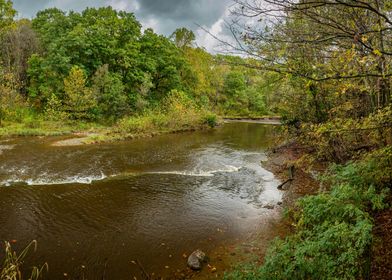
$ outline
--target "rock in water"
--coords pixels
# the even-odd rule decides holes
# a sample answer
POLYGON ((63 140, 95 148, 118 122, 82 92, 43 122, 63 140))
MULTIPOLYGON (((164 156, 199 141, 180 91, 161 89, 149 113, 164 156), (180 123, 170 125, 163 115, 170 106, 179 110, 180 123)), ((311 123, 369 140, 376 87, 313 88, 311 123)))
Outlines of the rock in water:
POLYGON ((194 270, 201 270, 203 262, 207 261, 206 260, 206 256, 205 253, 200 250, 195 250, 188 258, 188 262, 187 262, 189 267, 194 270))

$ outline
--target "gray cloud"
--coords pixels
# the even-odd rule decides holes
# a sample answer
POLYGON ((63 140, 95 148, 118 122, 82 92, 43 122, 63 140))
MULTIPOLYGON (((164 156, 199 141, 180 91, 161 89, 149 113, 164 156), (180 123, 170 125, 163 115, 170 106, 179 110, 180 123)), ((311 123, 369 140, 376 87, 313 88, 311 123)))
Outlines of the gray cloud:
POLYGON ((194 30, 197 35, 198 44, 205 47, 210 50, 214 49, 215 42, 209 35, 202 31, 197 25, 201 25, 217 35, 225 36, 223 26, 223 21, 227 16, 227 10, 232 0, 14 0, 14 6, 18 11, 20 16, 31 18, 40 10, 52 7, 56 7, 67 11, 71 10, 80 11, 88 7, 97 7, 110 5, 119 10, 126 10, 134 13, 144 26, 152 28, 160 34, 169 35, 177 28, 184 27, 194 30))
POLYGON ((139 0, 140 8, 138 12, 143 18, 150 17, 166 21, 172 21, 191 24, 197 23, 210 26, 222 17, 227 7, 230 0, 221 0, 217 1, 205 0, 167 0, 163 1, 149 0, 139 0))

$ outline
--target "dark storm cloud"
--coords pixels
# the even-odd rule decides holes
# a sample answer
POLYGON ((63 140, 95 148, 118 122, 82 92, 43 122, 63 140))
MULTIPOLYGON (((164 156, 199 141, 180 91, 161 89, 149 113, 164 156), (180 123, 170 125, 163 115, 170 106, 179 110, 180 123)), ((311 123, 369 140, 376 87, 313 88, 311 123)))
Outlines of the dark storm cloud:
POLYGON ((166 35, 170 35, 177 27, 185 27, 194 30, 198 35, 198 40, 199 44, 209 48, 213 45, 211 38, 201 32, 197 25, 200 25, 216 33, 224 34, 224 30, 222 30, 223 20, 227 15, 227 10, 232 0, 14 0, 14 6, 18 11, 20 16, 31 18, 40 10, 52 7, 57 7, 63 10, 71 10, 80 11, 87 7, 93 7, 106 6, 110 5, 116 9, 134 12, 138 19, 142 23, 144 27, 151 27, 157 32, 166 35))
POLYGON ((172 31, 180 24, 190 28, 196 29, 195 23, 209 27, 219 20, 224 14, 231 0, 220 0, 216 1, 206 0, 167 0, 163 1, 149 0, 140 0, 138 14, 145 19, 150 19, 165 23, 162 27, 162 31, 165 33, 172 31))

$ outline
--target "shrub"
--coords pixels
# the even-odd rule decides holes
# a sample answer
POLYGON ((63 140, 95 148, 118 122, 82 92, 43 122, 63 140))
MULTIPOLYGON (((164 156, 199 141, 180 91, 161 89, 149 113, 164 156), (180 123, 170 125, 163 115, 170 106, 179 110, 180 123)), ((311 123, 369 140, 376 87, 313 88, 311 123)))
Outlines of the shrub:
POLYGON ((203 123, 208 125, 208 126, 212 128, 216 126, 217 126, 218 122, 217 117, 215 114, 209 114, 205 115, 203 119, 203 123))
POLYGON ((358 156, 359 152, 367 151, 392 144, 392 106, 388 106, 360 120, 344 118, 336 118, 327 122, 322 124, 304 125, 302 127, 303 132, 300 138, 301 142, 312 149, 315 153, 316 158, 341 163, 358 156))
POLYGON ((240 273, 238 270, 226 276, 227 279, 360 279, 368 277, 368 255, 372 242, 372 234, 373 222, 369 211, 374 210, 380 210, 387 207, 386 198, 390 190, 392 153, 392 148, 388 147, 366 155, 362 160, 344 165, 333 165, 323 180, 333 184, 330 192, 302 198, 297 203, 297 209, 294 221, 297 232, 283 240, 277 239, 269 249, 263 266, 254 268, 240 273), (232 278, 239 273, 242 278, 232 278))

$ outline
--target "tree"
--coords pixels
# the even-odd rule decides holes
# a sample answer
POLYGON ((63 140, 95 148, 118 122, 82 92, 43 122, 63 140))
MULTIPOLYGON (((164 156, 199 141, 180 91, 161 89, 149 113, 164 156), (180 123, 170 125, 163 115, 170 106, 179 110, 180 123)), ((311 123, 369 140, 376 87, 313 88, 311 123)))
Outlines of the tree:
POLYGON ((19 87, 17 81, 13 75, 13 74, 5 71, 0 67, 0 126, 2 125, 2 121, 7 117, 15 117, 16 109, 22 105, 22 99, 19 93, 19 87))
POLYGON ((237 6, 233 14, 235 18, 230 28, 239 44, 231 46, 255 58, 260 62, 249 66, 266 71, 272 71, 280 74, 286 78, 286 82, 306 94, 309 98, 303 98, 304 104, 298 105, 303 108, 312 107, 312 113, 306 115, 306 120, 325 121, 333 108, 340 106, 350 98, 361 95, 361 102, 366 105, 361 107, 362 111, 359 115, 367 115, 378 108, 386 106, 391 101, 390 80, 392 73, 390 66, 391 62, 392 48, 391 40, 392 34, 391 7, 387 1, 378 0, 350 1, 327 0, 313 1, 302 0, 298 1, 285 0, 259 1, 236 0, 237 6), (331 97, 332 92, 348 92, 339 99, 331 97), (257 19, 249 22, 248 18, 257 19))
POLYGON ((185 28, 179 28, 175 30, 170 37, 170 39, 174 42, 177 47, 181 49, 193 47, 196 39, 195 35, 192 31, 185 28))
POLYGON ((16 10, 14 10, 12 1, 10 0, 0 0, 0 36, 4 31, 4 30, 10 26, 13 22, 14 18, 16 14, 16 10))
POLYGON ((226 71, 228 71, 228 67, 218 63, 216 57, 205 50, 201 48, 186 48, 184 51, 185 58, 191 66, 192 74, 195 80, 190 86, 190 90, 194 96, 195 99, 204 107, 210 104, 217 105, 219 101, 223 86, 223 82, 226 71))
POLYGON ((141 39, 141 51, 140 58, 142 70, 150 75, 152 80, 153 86, 150 91, 151 94, 150 99, 158 101, 165 97, 172 89, 182 90, 186 90, 186 86, 189 78, 190 67, 179 49, 164 36, 155 34, 152 29, 146 29, 141 39))
MULTIPOLYGON (((4 50, 0 48, 0 125, 2 125, 2 121, 10 111, 10 110, 14 109, 14 106, 19 96, 17 91, 18 87, 18 84, 13 74, 5 70, 3 66, 3 56, 4 50)), ((13 3, 9 0, 0 0, 0 42, 2 44, 4 36, 9 29, 12 25, 16 12, 13 8, 13 3)))
POLYGON ((227 95, 232 97, 239 93, 241 91, 245 90, 246 86, 246 82, 245 77, 243 73, 238 71, 230 71, 226 76, 224 82, 224 90, 227 95))
POLYGON ((69 114, 72 119, 91 119, 94 117, 92 113, 92 109, 96 106, 96 101, 93 94, 92 90, 86 86, 86 80, 85 75, 83 70, 77 66, 73 66, 70 71, 68 77, 64 79, 64 92, 65 90, 64 106, 65 112, 69 114))
POLYGON ((39 12, 32 22, 34 30, 39 34, 39 38, 43 43, 43 53, 33 59, 31 73, 32 84, 29 90, 30 94, 38 98, 43 95, 47 95, 46 90, 53 91, 61 97, 63 81, 70 71, 70 65, 78 65, 84 69, 88 78, 92 77, 99 67, 106 64, 110 67, 111 71, 121 76, 124 85, 129 92, 138 83, 143 75, 140 69, 140 51, 139 40, 141 35, 140 24, 132 13, 119 12, 110 7, 104 8, 89 8, 80 13, 72 12, 66 13, 58 9, 49 9, 39 12), (49 74, 49 78, 41 79, 49 74))
POLYGON ((39 43, 36 34, 32 28, 29 20, 20 20, 15 23, 13 27, 8 29, 4 34, 0 44, 0 48, 4 69, 8 72, 12 72, 20 85, 22 93, 26 93, 28 80, 27 73, 28 65, 28 61, 32 54, 39 52, 39 43))
POLYGON ((127 97, 124 92, 125 88, 122 82, 122 77, 118 74, 110 73, 108 65, 102 65, 96 72, 93 78, 93 85, 92 87, 95 98, 97 100, 99 113, 106 119, 114 118, 115 119, 120 117, 127 113, 129 109, 128 101, 127 97))

